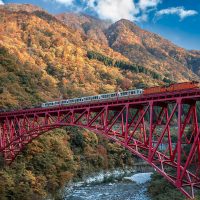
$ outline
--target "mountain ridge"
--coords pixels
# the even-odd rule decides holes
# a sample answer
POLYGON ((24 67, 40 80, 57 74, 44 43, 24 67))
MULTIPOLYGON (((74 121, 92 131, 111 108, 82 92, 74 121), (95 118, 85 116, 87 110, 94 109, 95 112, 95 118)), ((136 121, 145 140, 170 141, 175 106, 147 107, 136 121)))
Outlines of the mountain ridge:
POLYGON ((191 67, 194 60, 197 66, 199 65, 199 51, 194 51, 188 52, 182 48, 177 47, 168 41, 157 35, 141 29, 135 24, 127 20, 123 19, 113 24, 86 15, 70 13, 54 16, 44 11, 28 5, 15 5, 13 10, 13 6, 8 4, 5 9, 1 5, 0 14, 2 18, 0 25, 1 36, 0 43, 3 59, 7 56, 17 61, 12 65, 13 69, 18 67, 18 71, 14 70, 10 73, 10 68, 4 63, 1 67, 2 80, 0 87, 3 88, 0 96, 3 100, 0 106, 4 107, 13 105, 18 106, 35 104, 60 98, 60 96, 65 98, 111 92, 115 91, 119 89, 124 90, 132 88, 147 87, 166 84, 166 81, 180 82, 200 79, 188 67, 188 59, 191 67), (8 78, 12 75, 18 90, 14 92, 12 83, 8 78), (30 77, 31 69, 34 76, 30 77), (36 86, 32 87, 35 81, 36 86), (190 59, 186 56, 190 55, 190 59))
MULTIPOLYGON (((191 66, 191 62, 194 64, 193 60, 196 60, 199 56, 198 50, 189 51, 172 43, 172 42, 163 38, 157 34, 141 29, 137 25, 130 21, 125 19, 122 19, 102 29, 101 27, 98 33, 102 36, 98 37, 85 33, 89 38, 108 46, 118 52, 122 54, 133 62, 138 64, 145 65, 148 67, 149 63, 153 62, 157 65, 161 63, 166 67, 166 63, 161 61, 166 59, 169 65, 173 65, 177 66, 181 70, 188 70, 184 67, 194 70, 192 71, 198 75, 199 75, 200 62, 196 63, 192 68, 191 66), (148 58, 145 64, 143 57, 145 56, 148 58), (129 52, 133 51, 131 55, 126 52, 130 51, 129 52), (100 38, 104 38, 103 43, 100 38), (159 62, 155 62, 158 58, 159 62), (189 62, 190 58, 193 61, 189 62), (115 39, 119 39, 116 42, 115 39), (124 49, 125 46, 128 49, 124 49), (113 38, 113 33, 115 34, 113 38)), ((64 23, 71 27, 70 23, 69 23, 72 17, 68 12, 67 14, 60 14, 55 16, 60 20, 60 15, 65 16, 65 20, 64 23)), ((80 15, 78 16, 73 13, 73 18, 76 17, 80 20, 80 15)), ((73 21, 73 27, 76 27, 76 21, 73 21)), ((170 71, 170 66, 167 66, 170 71)), ((98 26, 98 24, 95 25, 98 26)))

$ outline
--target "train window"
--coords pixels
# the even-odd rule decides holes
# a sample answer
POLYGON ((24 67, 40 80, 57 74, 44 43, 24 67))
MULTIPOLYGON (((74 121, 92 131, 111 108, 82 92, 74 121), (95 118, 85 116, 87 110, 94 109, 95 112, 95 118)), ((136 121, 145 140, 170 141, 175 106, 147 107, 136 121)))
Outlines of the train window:
POLYGON ((86 101, 90 101, 91 99, 91 97, 85 97, 84 100, 86 101))
POLYGON ((69 102, 70 103, 74 103, 74 99, 70 99, 69 102))
POLYGON ((123 96, 127 96, 128 94, 128 92, 123 92, 123 94, 122 92, 123 96))
POLYGON ((60 103, 63 104, 67 104, 68 102, 68 100, 64 100, 60 103))
POLYGON ((135 91, 131 91, 131 94, 134 95, 135 93, 135 91))

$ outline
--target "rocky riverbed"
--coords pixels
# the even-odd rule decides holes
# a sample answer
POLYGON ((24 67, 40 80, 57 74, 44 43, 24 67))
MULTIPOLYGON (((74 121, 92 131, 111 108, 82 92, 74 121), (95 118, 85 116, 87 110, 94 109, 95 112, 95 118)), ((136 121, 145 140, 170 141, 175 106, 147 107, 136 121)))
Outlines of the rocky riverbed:
POLYGON ((150 200, 146 191, 147 191, 148 182, 150 178, 151 173, 137 173, 129 171, 123 172, 125 171, 116 170, 112 172, 100 173, 97 175, 86 179, 82 182, 74 183, 69 187, 66 188, 63 198, 65 200, 150 200))

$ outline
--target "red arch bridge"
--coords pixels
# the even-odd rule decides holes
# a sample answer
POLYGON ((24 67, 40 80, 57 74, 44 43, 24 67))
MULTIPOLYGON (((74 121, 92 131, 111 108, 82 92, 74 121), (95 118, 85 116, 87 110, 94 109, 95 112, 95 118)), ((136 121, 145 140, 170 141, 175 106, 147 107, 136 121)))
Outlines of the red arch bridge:
POLYGON ((200 134, 198 110, 198 101, 200 101, 200 89, 183 91, 150 95, 144 95, 123 99, 115 99, 104 101, 99 101, 47 108, 38 108, 0 113, 0 151, 7 163, 11 163, 27 144, 42 134, 53 129, 64 126, 75 126, 85 128, 102 135, 117 142, 127 149, 147 162, 176 187, 189 198, 194 198, 200 187, 200 134))

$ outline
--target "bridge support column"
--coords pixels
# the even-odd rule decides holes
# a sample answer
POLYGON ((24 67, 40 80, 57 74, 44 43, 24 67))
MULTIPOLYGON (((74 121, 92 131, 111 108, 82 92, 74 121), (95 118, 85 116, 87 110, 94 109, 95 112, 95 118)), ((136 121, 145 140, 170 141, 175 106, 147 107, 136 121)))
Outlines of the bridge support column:
POLYGON ((176 184, 178 188, 181 187, 182 183, 181 176, 181 152, 182 136, 182 118, 181 120, 182 114, 182 99, 177 99, 178 109, 178 121, 177 119, 178 126, 178 134, 177 138, 178 136, 177 143, 177 177, 176 184))
POLYGON ((153 122, 154 114, 153 116, 154 112, 153 105, 153 101, 150 101, 149 104, 150 105, 149 112, 150 114, 149 119, 150 117, 149 124, 149 146, 148 159, 150 163, 152 160, 152 155, 153 139, 153 122))

